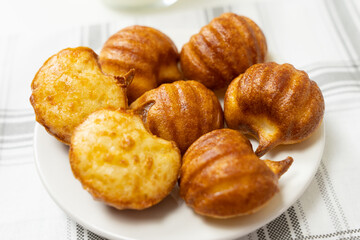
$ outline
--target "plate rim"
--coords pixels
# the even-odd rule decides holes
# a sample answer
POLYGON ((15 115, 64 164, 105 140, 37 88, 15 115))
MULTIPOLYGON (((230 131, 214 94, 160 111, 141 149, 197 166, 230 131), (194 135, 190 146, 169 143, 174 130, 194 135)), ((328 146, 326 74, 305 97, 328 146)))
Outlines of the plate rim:
MULTIPOLYGON (((139 240, 139 238, 134 238, 109 232, 96 226, 93 224, 89 224, 87 221, 66 209, 53 194, 51 188, 46 180, 41 168, 39 161, 39 153, 37 152, 38 142, 39 134, 38 136, 38 131, 45 131, 42 125, 37 122, 35 124, 33 142, 33 151, 36 169, 41 181, 51 198, 61 210, 65 212, 70 218, 88 230, 102 237, 110 239, 133 240, 139 240)), ((297 192, 296 196, 294 196, 292 201, 287 205, 282 205, 278 211, 274 214, 262 221, 259 221, 262 223, 249 228, 240 235, 235 233, 230 236, 230 234, 224 238, 211 238, 211 240, 220 240, 232 238, 239 238, 245 236, 259 228, 264 226, 278 217, 282 214, 298 200, 304 193, 308 188, 310 184, 313 180, 322 160, 326 142, 326 132, 325 123, 324 118, 320 125, 316 131, 320 131, 321 150, 319 147, 319 158, 317 159, 316 166, 314 167, 310 177, 304 183, 302 190, 297 192)), ((46 133, 52 137, 47 131, 46 133)))

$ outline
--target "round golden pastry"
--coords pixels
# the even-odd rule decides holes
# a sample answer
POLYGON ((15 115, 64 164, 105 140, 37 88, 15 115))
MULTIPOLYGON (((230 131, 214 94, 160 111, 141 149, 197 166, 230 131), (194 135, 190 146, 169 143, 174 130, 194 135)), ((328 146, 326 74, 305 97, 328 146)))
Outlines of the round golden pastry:
POLYGON ((310 136, 318 128, 322 121, 325 107, 323 97, 321 91, 315 82, 309 79, 308 75, 303 71, 298 70, 289 64, 284 64, 280 65, 274 62, 253 65, 245 73, 239 76, 231 82, 226 92, 224 102, 224 112, 226 122, 229 128, 237 129, 244 133, 255 136, 259 141, 259 145, 256 151, 257 156, 261 156, 279 144, 290 144, 302 141, 310 136))
POLYGON ((215 94, 200 83, 195 81, 178 81, 168 84, 164 84, 157 88, 147 92, 130 105, 130 108, 138 112, 142 115, 145 125, 152 133, 164 139, 171 140, 177 144, 182 153, 199 137, 206 133, 216 129, 222 128, 224 124, 222 108, 215 94))
POLYGON ((247 138, 238 131, 230 129, 219 129, 206 134, 201 137, 190 146, 183 158, 183 162, 180 173, 180 195, 185 201, 196 213, 210 217, 217 218, 229 218, 254 213, 260 209, 279 191, 278 186, 278 180, 282 174, 286 172, 294 160, 289 157, 282 161, 277 162, 269 160, 263 161, 258 158, 253 152, 251 144, 247 138))
POLYGON ((69 156, 72 170, 75 177, 80 181, 82 185, 94 198, 118 209, 142 209, 150 207, 159 202, 168 195, 177 182, 181 161, 181 156, 179 151, 174 143, 157 137, 153 135, 146 130, 140 117, 130 112, 107 110, 100 110, 90 115, 82 124, 77 127, 72 137, 69 156))
POLYGON ((202 28, 199 33, 192 36, 189 42, 184 45, 180 54, 180 61, 182 70, 186 79, 196 80, 202 83, 207 87, 211 89, 218 89, 227 86, 235 77, 244 72, 249 67, 254 64, 264 62, 267 50, 267 46, 265 37, 260 28, 250 19, 246 17, 237 15, 233 13, 225 13, 214 19, 207 25, 202 28))
POLYGON ((181 79, 182 75, 177 66, 179 55, 177 48, 170 38, 160 31, 150 27, 136 25, 127 27, 119 31, 110 37, 104 44, 100 54, 100 63, 104 72, 113 75, 122 75, 126 73, 131 69, 135 69, 136 73, 133 81, 130 85, 127 92, 130 103, 147 91, 157 87, 163 83, 176 81, 181 79))
POLYGON ((34 109, 37 121, 44 126, 47 131, 61 141, 70 145, 70 139, 75 127, 85 120, 90 113, 103 108, 127 108, 126 87, 132 78, 132 72, 123 77, 112 77, 103 74, 98 63, 98 59, 96 53, 89 48, 83 47, 76 48, 67 48, 52 56, 44 63, 37 73, 31 84, 32 93, 30 101, 34 109))

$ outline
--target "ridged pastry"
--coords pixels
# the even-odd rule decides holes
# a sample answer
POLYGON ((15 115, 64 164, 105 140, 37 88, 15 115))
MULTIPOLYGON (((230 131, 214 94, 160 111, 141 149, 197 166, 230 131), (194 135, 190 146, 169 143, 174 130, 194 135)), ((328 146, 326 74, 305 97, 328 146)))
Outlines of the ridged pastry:
POLYGON ((113 108, 115 109, 127 107, 126 88, 133 76, 132 72, 122 77, 111 77, 103 74, 98 63, 98 58, 95 52, 89 48, 83 47, 67 48, 52 56, 44 63, 37 73, 31 85, 32 93, 30 100, 35 112, 37 121, 45 127, 48 132, 64 143, 69 144, 71 136, 75 127, 81 123, 90 113, 103 108, 113 108))
POLYGON ((94 198, 118 209, 142 209, 147 208, 159 202, 168 195, 176 183, 180 169, 181 157, 179 150, 173 142, 164 140, 153 135, 146 130, 139 116, 130 112, 106 110, 100 110, 90 115, 83 123, 76 128, 72 138, 70 150, 70 163, 74 176, 80 181, 83 186, 94 198))
POLYGON ((280 144, 289 144, 299 142, 310 136, 318 127, 323 119, 324 111, 324 100, 321 91, 315 82, 309 79, 308 75, 303 71, 298 70, 289 64, 264 63, 252 66, 242 75, 233 80, 226 92, 224 102, 225 119, 229 128, 238 129, 244 133, 254 135, 259 141, 259 145, 256 151, 257 156, 261 156, 271 149, 280 144))
POLYGON ((182 153, 198 138, 202 135, 215 129, 222 128, 224 123, 222 110, 219 102, 215 94, 200 83, 195 81, 177 81, 170 84, 164 84, 153 90, 147 92, 130 105, 130 107, 143 115, 144 122, 147 128, 154 134, 165 139, 174 141, 178 146, 182 153))
POLYGON ((154 88, 165 82, 172 82, 176 80, 180 80, 182 76, 177 66, 179 55, 177 48, 170 38, 163 33, 151 27, 139 26, 135 25, 124 28, 113 35, 107 40, 102 49, 100 55, 100 63, 104 72, 113 75, 122 75, 126 73, 131 69, 135 69, 135 77, 128 89, 128 98, 130 103, 139 97, 145 92, 154 88))
POLYGON ((180 195, 185 201, 196 213, 207 216, 217 218, 227 218, 254 213, 262 207, 279 191, 278 186, 278 180, 283 173, 285 173, 293 161, 291 156, 282 161, 278 162, 268 160, 264 161, 260 160, 253 152, 251 144, 247 138, 238 131, 230 129, 220 129, 208 133, 201 137, 190 146, 183 158, 183 162, 180 173, 180 195))
POLYGON ((261 30, 253 21, 246 17, 237 15, 233 13, 225 13, 214 19, 207 25, 202 28, 199 33, 192 36, 189 42, 184 45, 180 55, 181 67, 186 79, 196 80, 202 83, 207 87, 211 89, 217 89, 227 86, 235 77, 244 72, 249 67, 254 64, 264 62, 267 50, 266 40, 261 30))

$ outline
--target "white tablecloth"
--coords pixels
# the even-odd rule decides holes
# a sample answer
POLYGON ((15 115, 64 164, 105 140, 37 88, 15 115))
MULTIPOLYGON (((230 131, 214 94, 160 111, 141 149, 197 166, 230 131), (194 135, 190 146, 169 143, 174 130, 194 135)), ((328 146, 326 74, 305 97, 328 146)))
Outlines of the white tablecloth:
POLYGON ((39 68, 48 57, 66 47, 88 46, 98 51, 109 36, 125 26, 136 24, 151 26, 161 30, 173 39, 179 48, 195 33, 214 17, 229 11, 252 18, 262 29, 267 38, 270 60, 280 63, 291 62, 296 68, 305 70, 319 85, 325 98, 326 145, 320 166, 310 186, 299 200, 278 218, 241 239, 360 239, 360 136, 360 1, 353 0, 261 1, 237 1, 216 2, 206 7, 197 7, 168 11, 164 10, 143 15, 120 14, 116 20, 56 28, 8 33, 0 32, 0 239, 84 239, 97 240, 102 238, 81 226, 72 220, 52 201, 39 179, 34 164, 33 150, 34 114, 29 101, 31 81, 39 68))

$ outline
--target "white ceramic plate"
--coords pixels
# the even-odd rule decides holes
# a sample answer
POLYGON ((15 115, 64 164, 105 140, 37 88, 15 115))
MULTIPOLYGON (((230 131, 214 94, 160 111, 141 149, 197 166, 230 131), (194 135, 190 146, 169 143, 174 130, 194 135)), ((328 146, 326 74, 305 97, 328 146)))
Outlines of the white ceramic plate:
MULTIPOLYGON (((282 177, 279 182, 280 193, 275 196, 263 209, 252 215, 224 220, 211 219, 197 215, 179 198, 177 187, 170 195, 157 205, 143 211, 129 210, 116 210, 100 202, 94 200, 82 187, 79 181, 74 178, 68 161, 68 147, 58 141, 47 133, 43 127, 37 124, 35 130, 35 156, 37 168, 42 181, 54 201, 74 220, 90 230, 102 236, 112 239, 154 239, 158 240, 165 239, 179 240, 190 239, 204 239, 208 240, 215 239, 232 239, 246 235, 269 222, 281 214, 299 198, 307 187, 315 174, 321 159, 325 142, 324 123, 312 137, 302 143, 278 147, 263 157, 275 160, 281 160, 289 156, 294 157, 294 163, 282 177)), ((254 150, 258 143, 253 141, 254 150)))

